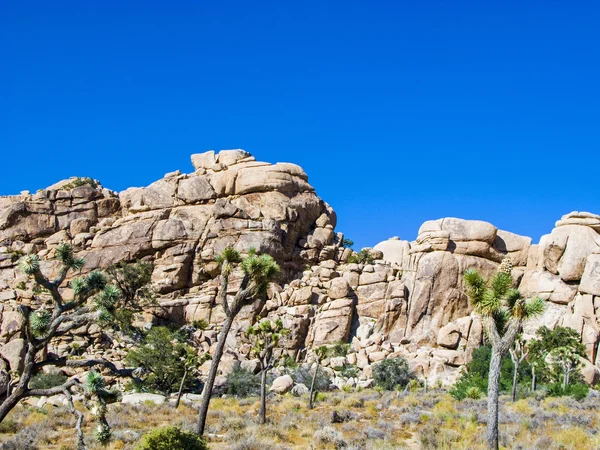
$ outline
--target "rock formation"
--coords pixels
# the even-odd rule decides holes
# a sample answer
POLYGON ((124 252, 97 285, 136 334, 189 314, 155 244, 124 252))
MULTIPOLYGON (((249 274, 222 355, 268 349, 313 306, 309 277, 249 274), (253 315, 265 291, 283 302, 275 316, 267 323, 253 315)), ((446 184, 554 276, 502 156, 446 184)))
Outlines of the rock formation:
MULTIPOLYGON (((600 215, 573 212, 563 217, 549 235, 533 246, 531 239, 501 230, 486 222, 448 218, 424 222, 414 243, 393 238, 369 249, 369 262, 351 263, 352 250, 343 247, 343 234, 335 232, 336 216, 331 207, 316 195, 303 170, 295 164, 263 164, 241 149, 192 155, 193 174, 174 172, 144 188, 130 188, 118 194, 89 179, 68 179, 38 192, 0 198, 0 364, 15 371, 22 349, 20 317, 14 310, 15 302, 40 302, 44 297, 34 292, 30 281, 15 268, 21 255, 37 252, 47 273, 57 269, 51 259, 55 247, 62 241, 70 242, 86 261, 84 272, 122 261, 147 260, 154 264, 152 279, 161 306, 146 312, 147 321, 169 320, 182 325, 205 319, 210 328, 195 333, 199 351, 211 351, 223 313, 216 301, 219 271, 213 257, 230 244, 243 253, 251 248, 274 255, 283 268, 280 282, 270 288, 266 299, 244 309, 235 327, 238 332, 261 316, 281 317, 292 333, 285 343, 287 353, 298 360, 310 359, 313 345, 351 343, 349 355, 323 362, 331 368, 354 363, 361 371, 359 378, 338 382, 367 385, 371 377, 371 364, 389 357, 404 356, 419 374, 444 383, 452 382, 484 336, 481 321, 472 311, 462 285, 463 271, 473 267, 488 277, 497 270, 504 256, 510 259, 516 284, 527 295, 538 295, 548 302, 544 316, 525 330, 530 336, 541 324, 570 326, 579 332, 589 353, 584 375, 592 382, 600 365, 600 215)), ((68 340, 55 343, 57 354, 76 350, 120 359, 129 344, 113 339, 104 339, 101 330, 94 325, 77 331, 68 340)), ((232 333, 222 370, 247 357, 249 348, 232 333)))

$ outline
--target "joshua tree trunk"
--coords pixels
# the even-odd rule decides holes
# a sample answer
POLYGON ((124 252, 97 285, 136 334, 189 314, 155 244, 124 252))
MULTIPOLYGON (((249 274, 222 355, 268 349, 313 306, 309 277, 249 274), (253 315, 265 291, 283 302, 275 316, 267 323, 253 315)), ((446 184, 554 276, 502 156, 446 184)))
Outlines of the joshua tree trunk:
POLYGON ((261 387, 260 410, 259 414, 260 418, 260 423, 265 425, 266 421, 266 392, 267 372, 266 368, 261 371, 261 387))
POLYGON ((188 372, 187 367, 184 372, 184 374, 182 378, 178 392, 177 398, 175 406, 175 409, 178 409, 178 405, 179 406, 185 382, 188 372))
POLYGON ((314 374, 313 375, 310 388, 309 399, 309 409, 313 409, 314 407, 314 395, 315 397, 314 389, 317 375, 319 367, 319 365, 318 361, 317 361, 314 374))
POLYGON ((531 388, 532 392, 535 392, 536 388, 536 376, 535 365, 533 365, 532 368, 532 379, 531 388))
POLYGON ((513 380, 512 389, 512 400, 514 403, 516 399, 517 387, 517 383, 518 375, 519 363, 518 359, 517 359, 514 364, 513 380))
POLYGON ((27 352, 24 361, 24 366, 21 377, 9 396, 7 396, 0 406, 0 424, 7 415, 19 402, 23 397, 27 390, 30 381, 33 376, 35 369, 35 357, 37 350, 33 344, 29 343, 27 352))
POLYGON ((498 441, 498 409, 499 383, 502 359, 502 354, 498 352, 496 348, 492 348, 490 367, 488 382, 488 408, 487 429, 486 436, 489 450, 498 450, 499 446, 498 441))
POLYGON ((227 337, 233 322, 233 316, 228 316, 225 321, 222 329, 220 333, 214 355, 213 354, 210 370, 202 392, 202 397, 197 426, 197 432, 200 436, 204 434, 205 427, 208 410, 216 376, 220 361, 223 355, 227 337))

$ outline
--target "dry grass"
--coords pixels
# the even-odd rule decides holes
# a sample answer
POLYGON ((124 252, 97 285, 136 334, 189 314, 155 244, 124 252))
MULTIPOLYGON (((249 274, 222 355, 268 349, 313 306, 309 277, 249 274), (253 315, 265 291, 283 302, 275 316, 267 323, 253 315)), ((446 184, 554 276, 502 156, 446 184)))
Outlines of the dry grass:
MULTIPOLYGON (((352 393, 340 392, 327 393, 313 410, 307 410, 307 398, 296 398, 289 395, 271 397, 269 404, 269 424, 262 426, 257 423, 258 399, 215 398, 212 402, 207 426, 212 450, 330 449, 367 450, 409 449, 484 449, 486 399, 457 402, 443 391, 402 393, 366 391, 352 393)), ((600 414, 600 397, 597 393, 580 402, 567 398, 538 400, 531 398, 511 403, 507 397, 502 397, 501 414, 501 444, 505 449, 582 450, 600 448, 600 414)), ((0 440, 6 449, 28 448, 68 450, 74 448, 74 418, 63 408, 47 407, 43 409, 20 406, 14 410, 0 427, 0 440)), ((108 419, 113 428, 113 440, 104 448, 92 442, 92 419, 86 415, 86 434, 91 449, 124 450, 133 449, 145 431, 168 424, 192 430, 196 420, 196 409, 183 405, 175 412, 171 406, 147 404, 132 406, 116 404, 110 406, 108 419)))

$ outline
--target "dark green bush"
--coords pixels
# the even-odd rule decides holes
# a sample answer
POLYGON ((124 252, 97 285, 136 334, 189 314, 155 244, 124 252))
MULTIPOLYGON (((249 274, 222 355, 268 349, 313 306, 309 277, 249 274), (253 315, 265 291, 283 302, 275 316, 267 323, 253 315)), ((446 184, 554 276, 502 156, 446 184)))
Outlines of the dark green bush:
POLYGON ((66 381, 68 377, 62 374, 56 373, 38 373, 30 380, 29 387, 32 389, 47 389, 52 388, 58 386, 62 384, 66 381))
MULTIPOLYGON (((137 386, 140 391, 153 391, 168 394, 178 389, 186 369, 187 361, 196 355, 195 350, 182 341, 180 333, 172 331, 165 327, 153 327, 138 348, 129 351, 126 360, 131 366, 144 368, 145 373, 142 379, 142 386, 137 386)), ((196 382, 195 378, 188 375, 184 388, 191 388, 196 382)))
POLYGON ((368 249, 362 249, 361 251, 357 253, 355 252, 350 255, 347 261, 348 263, 365 264, 372 264, 374 260, 368 249))
POLYGON ((553 383, 548 386, 548 395, 555 397, 566 396, 570 396, 578 400, 582 400, 587 397, 589 392, 589 388, 587 384, 583 383, 575 382, 577 383, 568 384, 564 390, 561 383, 553 383))
POLYGON ((260 393, 260 380, 258 376, 238 366, 237 366, 227 375, 226 392, 229 395, 245 398, 243 397, 258 396, 260 393))
MULTIPOLYGON (((473 356, 471 362, 467 364, 465 372, 456 384, 450 389, 450 394, 456 399, 461 400, 467 397, 467 391, 472 387, 476 387, 485 395, 487 395, 488 384, 489 368, 491 357, 491 347, 486 345, 478 348, 473 352, 473 356)), ((512 387, 514 365, 510 357, 505 355, 502 362, 500 380, 500 392, 507 393, 511 391, 512 387)), ((521 385, 529 385, 531 378, 531 369, 525 360, 519 368, 519 379, 521 385)))
POLYGON ((411 380, 416 378, 411 372, 407 362, 404 358, 395 358, 393 359, 387 359, 373 365, 373 375, 374 385, 383 389, 391 391, 400 388, 405 388, 411 380))
POLYGON ((336 371, 343 377, 348 378, 353 378, 358 377, 360 373, 360 368, 359 370, 357 366, 349 364, 343 364, 345 365, 336 371))
POLYGON ((141 443, 136 448, 136 450, 208 450, 209 448, 204 440, 194 433, 184 431, 177 427, 168 427, 170 426, 156 429, 143 436, 141 443))

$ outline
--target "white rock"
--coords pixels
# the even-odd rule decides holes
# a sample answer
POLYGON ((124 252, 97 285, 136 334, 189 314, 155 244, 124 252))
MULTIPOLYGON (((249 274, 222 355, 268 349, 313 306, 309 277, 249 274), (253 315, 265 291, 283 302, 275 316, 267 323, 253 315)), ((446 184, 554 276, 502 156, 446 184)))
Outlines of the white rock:
POLYGON ((135 405, 140 404, 146 402, 152 402, 157 405, 161 405, 166 402, 166 397, 162 395, 157 394, 145 393, 136 393, 132 394, 128 394, 123 396, 121 403, 126 404, 135 405))

